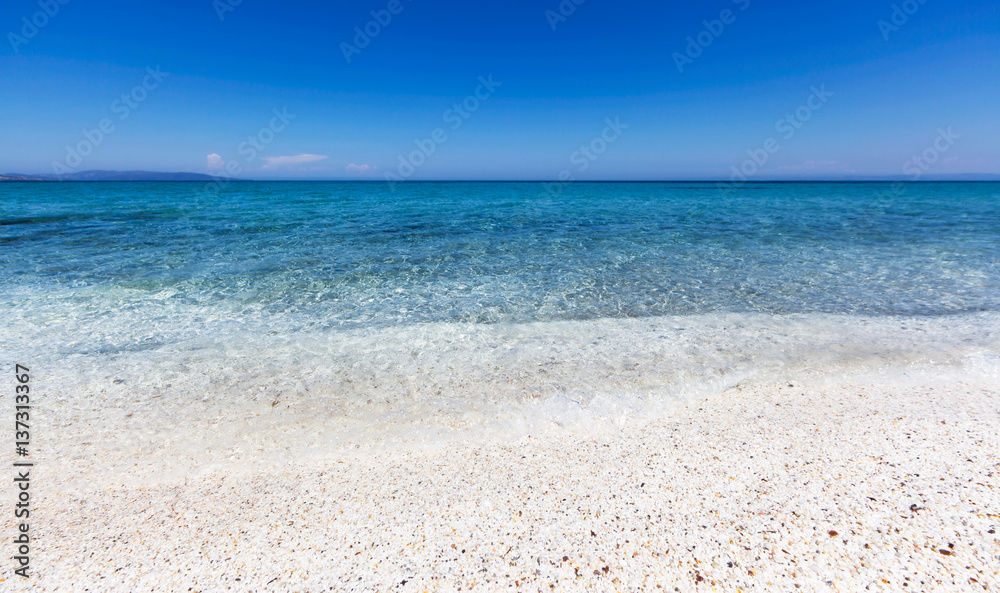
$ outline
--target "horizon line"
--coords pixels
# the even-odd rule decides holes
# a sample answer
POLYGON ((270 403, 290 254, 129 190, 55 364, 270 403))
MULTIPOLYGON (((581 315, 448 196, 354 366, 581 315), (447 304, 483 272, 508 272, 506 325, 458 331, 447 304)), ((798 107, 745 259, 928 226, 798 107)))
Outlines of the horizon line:
MULTIPOLYGON (((852 179, 834 178, 801 179, 789 178, 753 179, 737 182, 724 179, 605 179, 562 181, 555 179, 419 179, 391 182, 395 184, 418 183, 557 183, 563 185, 594 183, 681 183, 724 184, 738 186, 766 183, 991 183, 1000 182, 1000 174, 985 174, 983 179, 969 178, 936 178, 928 179, 882 178, 877 177, 852 179)), ((322 182, 363 183, 387 183, 386 179, 317 178, 313 179, 268 179, 218 178, 195 180, 109 179, 104 180, 86 179, 0 179, 0 183, 220 183, 299 183, 322 182)))

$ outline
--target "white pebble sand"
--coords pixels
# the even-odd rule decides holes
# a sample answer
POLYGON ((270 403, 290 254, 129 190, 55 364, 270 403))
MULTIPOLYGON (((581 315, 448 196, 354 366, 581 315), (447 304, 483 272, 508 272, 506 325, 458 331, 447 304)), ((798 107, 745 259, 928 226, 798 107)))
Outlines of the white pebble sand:
POLYGON ((739 387, 713 398, 681 407, 666 419, 598 436, 527 438, 511 443, 342 458, 277 470, 209 475, 184 482, 58 494, 57 477, 42 472, 33 524, 35 539, 33 591, 487 591, 513 589, 532 591, 1000 591, 1000 388, 954 384, 944 388, 857 385, 806 387, 783 385, 739 387))

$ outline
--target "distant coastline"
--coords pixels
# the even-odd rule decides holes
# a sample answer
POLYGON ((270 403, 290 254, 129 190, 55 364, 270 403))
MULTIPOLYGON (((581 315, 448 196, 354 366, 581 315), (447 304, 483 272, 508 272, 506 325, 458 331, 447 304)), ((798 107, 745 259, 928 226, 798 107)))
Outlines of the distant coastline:
MULTIPOLYGON (((307 182, 355 182, 382 183, 383 179, 305 179, 297 180, 279 179, 263 180, 223 177, 187 172, 123 171, 94 170, 64 175, 31 175, 16 173, 0 174, 0 182, 80 182, 138 182, 142 181, 161 182, 245 182, 249 181, 288 182, 302 181, 307 182)), ((984 173, 967 173, 947 175, 926 175, 919 179, 902 176, 847 176, 825 179, 817 178, 761 177, 746 181, 748 183, 886 183, 899 182, 910 183, 933 182, 1000 182, 1000 174, 984 173)), ((578 180, 573 183, 718 183, 728 181, 721 178, 702 178, 686 179, 597 180, 578 180)), ((447 183, 451 182, 498 183, 531 183, 553 181, 546 179, 514 179, 504 180, 482 179, 439 179, 415 180, 407 182, 418 183, 447 183)))
POLYGON ((0 175, 0 181, 130 181, 202 181, 206 182, 217 181, 236 181, 233 179, 195 173, 181 172, 124 171, 110 171, 93 170, 59 176, 51 175, 28 175, 13 173, 4 174, 0 175))

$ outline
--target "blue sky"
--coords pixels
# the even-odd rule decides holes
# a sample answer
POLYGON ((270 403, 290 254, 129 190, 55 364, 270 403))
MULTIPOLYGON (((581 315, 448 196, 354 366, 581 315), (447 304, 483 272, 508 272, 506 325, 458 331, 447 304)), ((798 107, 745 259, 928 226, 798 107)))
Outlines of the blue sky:
POLYGON ((819 2, 738 0, 685 3, 591 0, 480 1, 380 0, 318 2, 247 0, 149 0, 142 2, 83 0, 6 0, 0 12, 0 172, 51 173, 57 168, 222 172, 227 166, 240 177, 284 179, 381 179, 388 175, 408 179, 679 179, 731 178, 741 168, 749 177, 830 178, 858 175, 913 176, 913 157, 927 156, 918 169, 928 175, 1000 172, 1000 11, 994 1, 941 0, 819 2))

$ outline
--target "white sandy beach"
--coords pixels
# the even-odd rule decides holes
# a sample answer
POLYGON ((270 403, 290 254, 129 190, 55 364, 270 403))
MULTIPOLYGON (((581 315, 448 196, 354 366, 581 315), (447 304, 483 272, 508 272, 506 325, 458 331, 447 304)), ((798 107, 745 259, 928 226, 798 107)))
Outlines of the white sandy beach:
POLYGON ((459 590, 654 591, 996 591, 1000 586, 1000 388, 980 383, 916 387, 860 382, 835 386, 772 385, 734 388, 719 396, 678 409, 667 419, 598 437, 522 439, 513 443, 380 455, 373 458, 345 457, 273 471, 222 474, 154 486, 56 494, 58 477, 42 474, 35 524, 37 576, 32 591, 455 591, 459 590))

